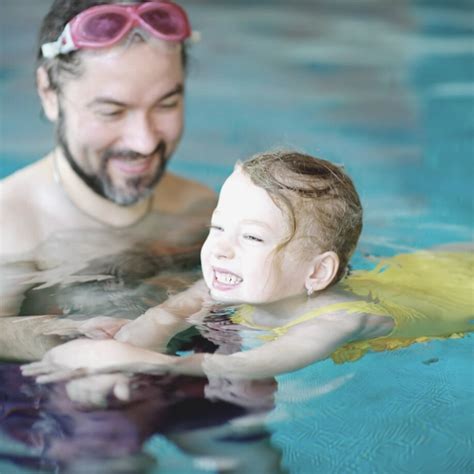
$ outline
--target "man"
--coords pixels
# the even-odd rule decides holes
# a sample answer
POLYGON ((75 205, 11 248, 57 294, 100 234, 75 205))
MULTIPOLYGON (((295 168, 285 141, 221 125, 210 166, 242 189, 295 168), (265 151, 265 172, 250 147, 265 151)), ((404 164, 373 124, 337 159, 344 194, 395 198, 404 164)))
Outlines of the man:
MULTIPOLYGON (((0 319, 0 359, 36 359, 59 340, 43 335, 59 327, 52 313, 83 317, 92 314, 134 316, 165 297, 168 290, 187 283, 201 243, 215 200, 213 193, 201 185, 163 171, 180 139, 183 125, 184 41, 190 31, 179 7, 142 3, 138 10, 117 4, 111 9, 91 10, 97 4, 112 6, 112 2, 84 0, 56 0, 41 29, 37 84, 45 114, 56 126, 58 146, 47 157, 1 182, 0 198, 1 252, 3 259, 0 301, 4 317, 0 319)), ((264 430, 247 432, 222 422, 248 413, 250 386, 246 382, 242 407, 234 401, 239 399, 234 383, 230 402, 219 398, 219 386, 229 387, 229 383, 214 383, 211 400, 206 400, 205 380, 190 378, 154 380, 138 387, 140 398, 124 408, 84 412, 68 400, 64 386, 43 387, 20 377, 16 365, 0 364, 0 432, 26 446, 29 456, 12 456, 14 461, 43 469, 114 471, 114 464, 132 472, 144 470, 143 463, 135 469, 134 461, 149 461, 141 446, 155 432, 164 433, 185 451, 211 459, 241 452, 243 439, 254 455, 244 461, 243 472, 251 467, 260 472, 279 472, 280 453, 275 453, 264 430)), ((262 390, 253 390, 260 411, 262 406, 262 390)), ((268 402, 272 407, 274 382, 270 380, 268 402)))
MULTIPOLYGON (((89 287, 78 285, 118 276, 109 269, 118 265, 122 276, 136 270, 142 279, 152 277, 163 267, 167 255, 188 256, 194 263, 216 197, 208 188, 165 171, 166 165, 179 143, 183 129, 184 79, 186 60, 185 41, 192 35, 187 17, 182 8, 175 4, 138 1, 132 6, 106 1, 80 0, 55 0, 41 27, 37 68, 37 87, 45 115, 55 125, 57 146, 49 155, 2 181, 0 189, 0 212, 2 271, 1 316, 62 313, 71 309, 68 299, 77 301, 77 291, 81 292, 78 314, 98 313, 100 307, 86 309, 89 287), (47 288, 71 285, 75 290, 75 297, 49 291, 48 298, 38 290, 23 298, 22 293, 39 283, 47 288), (150 257, 156 263, 150 266, 150 257)), ((43 351, 30 350, 26 357, 35 357, 43 351)), ((4 345, 3 356, 12 354, 4 345)), ((16 349, 22 345, 16 338, 16 349)))

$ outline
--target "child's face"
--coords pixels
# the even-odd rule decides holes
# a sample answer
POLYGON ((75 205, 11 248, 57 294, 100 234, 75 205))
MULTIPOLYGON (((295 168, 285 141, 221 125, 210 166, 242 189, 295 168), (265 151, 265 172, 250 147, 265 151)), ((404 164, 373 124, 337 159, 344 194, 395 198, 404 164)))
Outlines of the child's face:
POLYGON ((287 219, 265 191, 253 184, 246 175, 237 168, 223 185, 217 207, 214 212, 210 231, 201 251, 201 261, 204 278, 213 298, 223 302, 265 303, 297 295, 305 291, 305 278, 311 273, 309 265, 297 250, 297 244, 293 240, 281 250, 275 253, 276 248, 289 234, 287 219))

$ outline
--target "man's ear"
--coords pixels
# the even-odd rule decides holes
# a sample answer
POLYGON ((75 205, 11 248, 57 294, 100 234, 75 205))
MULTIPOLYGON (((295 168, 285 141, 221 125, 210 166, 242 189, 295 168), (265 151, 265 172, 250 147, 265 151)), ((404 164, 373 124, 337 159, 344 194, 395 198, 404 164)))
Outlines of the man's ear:
POLYGON ((309 294, 323 290, 329 286, 336 276, 339 268, 339 257, 334 251, 328 251, 317 256, 314 260, 312 265, 311 272, 305 280, 305 287, 309 294))
POLYGON ((37 89, 42 105, 44 112, 46 116, 51 122, 55 122, 58 118, 59 114, 59 106, 58 95, 57 91, 52 88, 47 72, 43 66, 40 66, 37 70, 36 75, 37 85, 37 89))

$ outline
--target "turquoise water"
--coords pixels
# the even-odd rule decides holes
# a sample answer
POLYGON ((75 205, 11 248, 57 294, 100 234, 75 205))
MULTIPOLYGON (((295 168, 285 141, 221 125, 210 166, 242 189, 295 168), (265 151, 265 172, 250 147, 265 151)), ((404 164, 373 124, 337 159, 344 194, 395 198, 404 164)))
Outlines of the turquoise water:
MULTIPOLYGON (((270 147, 295 147, 345 165, 360 190, 365 210, 365 228, 353 265, 359 268, 371 266, 370 256, 389 255, 440 244, 473 240, 473 230, 474 82, 472 1, 310 1, 216 1, 186 1, 194 27, 202 32, 202 42, 192 48, 187 97, 187 126, 185 137, 170 166, 175 172, 202 181, 217 190, 237 160, 270 147)), ((371 354, 353 364, 335 365, 329 360, 278 378, 275 408, 266 415, 264 422, 274 448, 288 472, 307 474, 318 472, 463 473, 473 472, 473 403, 472 336, 459 340, 436 341, 389 353, 371 354)), ((39 105, 34 92, 32 60, 35 28, 50 1, 2 1, 1 29, 2 57, 0 73, 1 153, 0 176, 5 176, 44 155, 52 145, 50 125, 40 119, 39 105)), ((149 472, 166 473, 216 472, 202 468, 206 464, 179 450, 170 440, 156 434, 147 441, 146 450, 159 464, 149 472)), ((0 458, 0 473, 24 472, 0 458)), ((0 451, 19 449, 12 441, 1 437, 0 451)), ((241 456, 245 456, 249 445, 241 443, 241 456)))

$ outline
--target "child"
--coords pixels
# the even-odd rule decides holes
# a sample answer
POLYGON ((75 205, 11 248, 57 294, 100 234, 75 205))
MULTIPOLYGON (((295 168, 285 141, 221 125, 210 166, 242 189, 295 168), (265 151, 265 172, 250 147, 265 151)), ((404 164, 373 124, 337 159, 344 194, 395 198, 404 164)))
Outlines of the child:
POLYGON ((203 279, 184 292, 149 310, 133 322, 119 321, 103 328, 116 340, 75 340, 54 348, 40 361, 23 367, 23 374, 39 376, 38 381, 45 382, 71 376, 71 369, 76 369, 76 375, 121 370, 136 372, 160 372, 241 378, 261 378, 294 370, 330 356, 337 362, 355 360, 369 350, 393 349, 433 337, 447 337, 472 330, 472 276, 473 254, 466 252, 421 252, 398 256, 382 261, 373 271, 360 271, 344 278, 348 262, 356 246, 362 227, 362 210, 359 198, 351 180, 340 167, 323 160, 294 152, 270 152, 258 155, 236 167, 224 184, 212 220, 209 235, 201 251, 203 279), (193 325, 213 322, 212 314, 223 306, 233 305, 232 323, 257 331, 242 330, 243 335, 258 334, 243 351, 230 354, 196 354, 180 357, 162 354, 173 335, 193 325))

